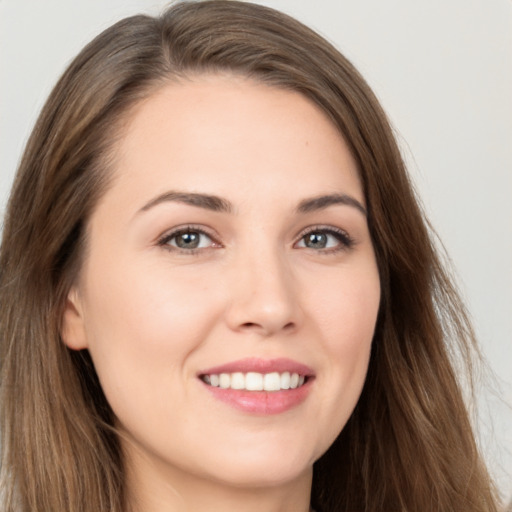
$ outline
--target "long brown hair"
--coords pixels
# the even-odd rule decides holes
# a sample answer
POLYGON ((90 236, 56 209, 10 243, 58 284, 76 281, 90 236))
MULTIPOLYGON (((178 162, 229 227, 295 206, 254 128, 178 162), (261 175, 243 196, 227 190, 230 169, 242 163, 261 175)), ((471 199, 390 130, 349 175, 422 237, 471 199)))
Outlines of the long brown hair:
POLYGON ((72 352, 60 341, 59 330, 64 303, 88 246, 84 226, 100 196, 107 189, 117 140, 123 134, 123 122, 131 108, 165 84, 194 74, 224 72, 237 74, 278 87, 297 91, 314 101, 337 126, 357 161, 368 207, 368 221, 380 272, 382 298, 366 385, 352 417, 330 449, 315 463, 311 505, 320 512, 444 511, 485 512, 496 510, 492 485, 477 448, 456 372, 455 355, 469 371, 475 342, 465 310, 437 255, 432 236, 414 194, 386 116, 363 78, 337 50, 311 30, 285 15, 265 7, 240 2, 217 0, 176 4, 159 17, 137 16, 122 20, 98 36, 75 59, 55 87, 38 120, 21 161, 7 209, 0 256, 0 304, 2 487, 0 494, 6 512, 121 512, 126 509, 123 460, 110 411, 87 352, 72 352))

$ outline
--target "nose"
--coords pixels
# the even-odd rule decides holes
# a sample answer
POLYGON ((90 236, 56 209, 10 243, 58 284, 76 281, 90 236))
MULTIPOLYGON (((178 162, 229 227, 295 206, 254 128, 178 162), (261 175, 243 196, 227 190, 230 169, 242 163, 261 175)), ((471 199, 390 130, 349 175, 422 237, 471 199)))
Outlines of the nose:
POLYGON ((287 333, 295 331, 300 325, 302 317, 302 312, 299 305, 297 283, 289 266, 282 255, 268 251, 254 251, 241 257, 232 268, 232 273, 229 305, 226 312, 226 321, 231 329, 240 332, 251 332, 256 333, 264 337, 268 337, 277 333, 287 333))

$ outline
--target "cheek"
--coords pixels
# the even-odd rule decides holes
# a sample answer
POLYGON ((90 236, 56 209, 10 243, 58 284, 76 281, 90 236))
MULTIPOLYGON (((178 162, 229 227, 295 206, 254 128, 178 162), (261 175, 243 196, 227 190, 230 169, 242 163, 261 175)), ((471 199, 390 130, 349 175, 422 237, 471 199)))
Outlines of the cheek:
POLYGON ((325 407, 324 411, 331 415, 324 420, 326 425, 331 424, 331 436, 335 438, 346 423, 358 400, 366 377, 380 299, 380 287, 377 273, 371 267, 367 273, 355 274, 351 277, 340 278, 336 281, 332 280, 327 292, 317 297, 317 305, 315 310, 316 324, 322 335, 323 352, 328 360, 325 365, 327 371, 319 378, 318 387, 321 394, 321 400, 325 407), (333 282, 344 283, 337 286, 332 286, 333 282))
POLYGON ((380 300, 380 286, 378 274, 375 268, 371 266, 366 271, 356 272, 342 272, 337 276, 333 276, 325 283, 324 292, 315 294, 314 301, 316 305, 312 306, 318 327, 324 334, 324 341, 329 345, 329 351, 343 355, 356 354, 361 351, 365 353, 365 348, 370 345, 373 337, 380 300))
POLYGON ((123 389, 127 396, 137 392, 136 386, 149 389, 155 385, 159 388, 179 377, 187 371, 187 356, 205 341, 214 321, 214 301, 208 289, 193 279, 167 279, 150 266, 137 265, 137 272, 133 272, 133 265, 123 265, 121 261, 117 266, 110 269, 107 276, 94 272, 88 273, 95 279, 86 285, 87 301, 86 324, 89 347, 98 375, 106 392, 123 389))
POLYGON ((108 337, 113 344, 121 333, 123 338, 118 341, 124 344, 129 342, 136 343, 146 347, 162 344, 166 346, 179 344, 185 337, 180 335, 183 331, 194 332, 194 328, 199 329, 202 324, 199 319, 206 323, 212 302, 211 294, 204 283, 190 273, 190 278, 173 274, 166 276, 162 270, 150 265, 120 263, 105 276, 101 276, 98 272, 89 272, 95 281, 87 283, 88 324, 93 326, 95 331, 94 336, 107 337, 106 333, 110 331, 108 337))

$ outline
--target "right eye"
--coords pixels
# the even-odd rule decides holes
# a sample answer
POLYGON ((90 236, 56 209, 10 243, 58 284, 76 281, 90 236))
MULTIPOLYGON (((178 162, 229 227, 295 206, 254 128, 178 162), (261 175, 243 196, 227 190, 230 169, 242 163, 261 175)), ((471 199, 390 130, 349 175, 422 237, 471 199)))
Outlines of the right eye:
POLYGON ((168 233, 159 241, 159 245, 163 246, 167 248, 193 252, 197 250, 206 249, 217 245, 209 235, 202 230, 191 227, 186 227, 168 233))

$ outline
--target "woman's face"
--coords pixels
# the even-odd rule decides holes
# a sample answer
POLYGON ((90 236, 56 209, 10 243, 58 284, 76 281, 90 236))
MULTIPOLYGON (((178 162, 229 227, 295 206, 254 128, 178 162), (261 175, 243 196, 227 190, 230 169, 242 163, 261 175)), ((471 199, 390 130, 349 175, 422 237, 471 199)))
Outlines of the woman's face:
POLYGON ((312 463, 326 451, 347 421, 359 397, 366 374, 380 297, 379 277, 366 219, 364 197, 355 163, 339 133, 322 112, 302 95, 233 77, 211 76, 165 87, 138 106, 129 119, 117 152, 113 183, 95 209, 88 225, 88 249, 79 280, 70 293, 62 329, 63 340, 73 349, 88 348, 106 396, 118 420, 123 448, 134 475, 166 475, 173 480, 202 479, 237 486, 273 486, 310 476, 312 463))

